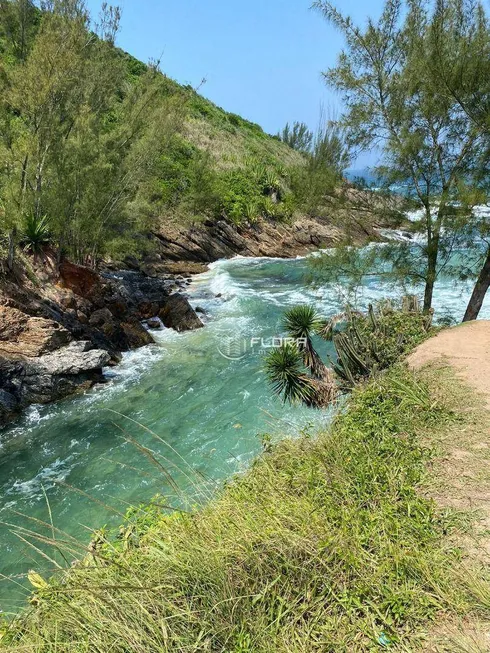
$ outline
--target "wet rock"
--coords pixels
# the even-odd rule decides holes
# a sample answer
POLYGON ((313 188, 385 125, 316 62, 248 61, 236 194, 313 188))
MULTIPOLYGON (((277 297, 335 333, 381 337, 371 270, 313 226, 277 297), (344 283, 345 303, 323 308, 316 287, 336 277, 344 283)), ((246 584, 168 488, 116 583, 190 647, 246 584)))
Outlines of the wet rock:
POLYGON ((165 327, 174 329, 179 332, 196 329, 200 328, 204 326, 194 310, 184 296, 177 292, 169 297, 164 307, 160 311, 159 316, 165 327))
POLYGON ((11 393, 4 390, 0 389, 0 425, 9 421, 13 419, 19 411, 20 407, 18 399, 11 393))
POLYGON ((157 318, 151 318, 147 320, 147 324, 150 329, 160 329, 162 325, 160 320, 157 318))
POLYGON ((124 334, 125 340, 129 349, 135 349, 155 342, 152 337, 146 330, 138 320, 134 319, 129 322, 125 322, 121 323, 121 328, 124 334))
POLYGON ((194 310, 195 310, 196 313, 198 313, 206 315, 206 313, 205 309, 199 306, 196 306, 194 310))
POLYGON ((4 357, 0 358, 0 419, 0 424, 8 421, 21 408, 33 403, 47 403, 84 390, 103 380, 102 368, 109 363, 111 356, 106 350, 94 349, 89 341, 74 341, 56 351, 36 357, 21 357, 17 355, 10 360, 4 357))

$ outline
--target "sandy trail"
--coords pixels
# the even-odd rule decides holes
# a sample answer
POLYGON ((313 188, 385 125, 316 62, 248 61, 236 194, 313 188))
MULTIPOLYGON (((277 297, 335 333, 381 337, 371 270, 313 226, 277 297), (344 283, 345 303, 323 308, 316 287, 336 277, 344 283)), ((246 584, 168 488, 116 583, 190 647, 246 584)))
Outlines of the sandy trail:
POLYGON ((430 362, 442 359, 456 370, 456 375, 486 397, 487 405, 490 410, 490 320, 479 320, 465 323, 453 328, 445 330, 420 345, 408 358, 408 365, 419 368, 430 362))
MULTIPOLYGON (((488 569, 490 561, 490 322, 482 320, 467 323, 445 330, 420 345, 408 358, 409 366, 418 369, 430 364, 429 371, 436 376, 448 374, 448 364, 466 386, 476 390, 478 397, 469 397, 462 386, 460 404, 468 419, 458 427, 450 429, 441 443, 442 456, 433 464, 432 473, 435 486, 429 494, 439 505, 472 513, 476 518, 474 534, 465 541, 461 542, 470 562, 488 569)), ((490 653, 490 623, 470 617, 459 622, 436 624, 432 639, 423 649, 424 653, 490 653)))

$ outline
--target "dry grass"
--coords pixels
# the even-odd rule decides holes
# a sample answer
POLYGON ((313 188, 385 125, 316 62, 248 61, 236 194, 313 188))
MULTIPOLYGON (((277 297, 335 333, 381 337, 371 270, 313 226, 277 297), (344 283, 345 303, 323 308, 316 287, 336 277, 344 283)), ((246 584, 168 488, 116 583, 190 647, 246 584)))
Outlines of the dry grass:
POLYGON ((221 170, 232 169, 243 164, 248 157, 255 157, 260 161, 274 160, 286 167, 304 165, 304 158, 300 154, 283 143, 268 136, 257 137, 241 129, 234 129, 226 131, 217 127, 208 120, 193 118, 187 121, 185 127, 185 135, 192 144, 201 149, 210 152, 216 162, 217 168, 221 170))

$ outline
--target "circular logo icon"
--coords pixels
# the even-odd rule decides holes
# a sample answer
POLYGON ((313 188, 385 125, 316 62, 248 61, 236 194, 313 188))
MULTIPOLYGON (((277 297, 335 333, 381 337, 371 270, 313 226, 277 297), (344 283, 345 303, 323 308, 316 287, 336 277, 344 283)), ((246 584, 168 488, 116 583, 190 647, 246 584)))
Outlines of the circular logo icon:
POLYGON ((229 360, 240 360, 245 357, 249 349, 247 339, 242 337, 234 336, 229 336, 221 339, 217 348, 218 351, 221 356, 229 360))

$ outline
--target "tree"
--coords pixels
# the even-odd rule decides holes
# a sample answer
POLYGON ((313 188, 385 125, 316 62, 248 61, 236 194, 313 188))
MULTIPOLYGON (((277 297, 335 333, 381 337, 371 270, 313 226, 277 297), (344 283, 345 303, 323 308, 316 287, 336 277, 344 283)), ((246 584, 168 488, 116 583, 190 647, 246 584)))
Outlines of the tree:
POLYGON ((14 57, 24 60, 27 55, 29 47, 39 19, 39 13, 32 0, 0 0, 0 23, 2 26, 7 45, 14 57))
MULTIPOLYGON (((420 218, 414 222, 413 229, 423 234, 425 239, 419 246, 419 257, 405 249, 405 254, 394 261, 394 270, 398 262, 403 280, 424 281, 424 309, 427 313, 431 308, 435 283, 439 275, 450 267, 456 248, 471 245, 471 232, 474 221, 472 210, 479 197, 474 191, 489 163, 489 152, 482 134, 468 118, 460 103, 448 93, 440 76, 435 73, 434 59, 437 55, 431 36, 431 29, 438 15, 425 0, 387 0, 379 21, 369 19, 365 29, 360 28, 328 2, 320 1, 315 5, 344 36, 347 48, 339 55, 337 66, 324 74, 327 83, 342 93, 346 109, 340 123, 348 134, 349 144, 357 151, 381 146, 385 164, 378 171, 388 185, 405 184, 407 193, 416 197, 422 209, 420 218)), ((458 58, 457 52, 447 54, 454 59, 458 58)))
POLYGON ((295 121, 292 126, 292 128, 288 122, 279 136, 283 142, 284 142, 292 148, 301 152, 304 153, 310 152, 314 136, 313 132, 309 130, 308 126, 302 122, 295 121))
MULTIPOLYGON (((490 32, 488 19, 481 5, 468 0, 451 0, 438 3, 430 34, 434 56, 431 61, 434 75, 438 76, 446 90, 460 106, 470 121, 486 140, 486 150, 490 149, 490 32)), ((477 226, 482 239, 480 271, 464 316, 463 321, 469 321, 477 318, 490 284, 490 243, 488 239, 490 228, 488 218, 483 217, 477 226)), ((489 186, 488 172, 480 181, 480 187, 489 186)))
POLYGON ((4 161, 1 178, 4 220, 8 228, 24 231, 24 225, 44 224, 60 253, 65 252, 77 261, 95 265, 102 256, 112 252, 118 244, 133 245, 135 240, 131 236, 142 227, 140 216, 133 214, 131 204, 141 183, 153 173, 155 164, 168 143, 168 135, 175 133, 180 113, 175 99, 164 95, 165 80, 156 66, 148 66, 145 72, 130 82, 122 53, 113 46, 120 18, 118 11, 104 3, 98 27, 92 24, 84 2, 80 0, 53 0, 42 4, 44 12, 26 57, 5 70, 0 107, 3 126, 1 150, 4 161))

